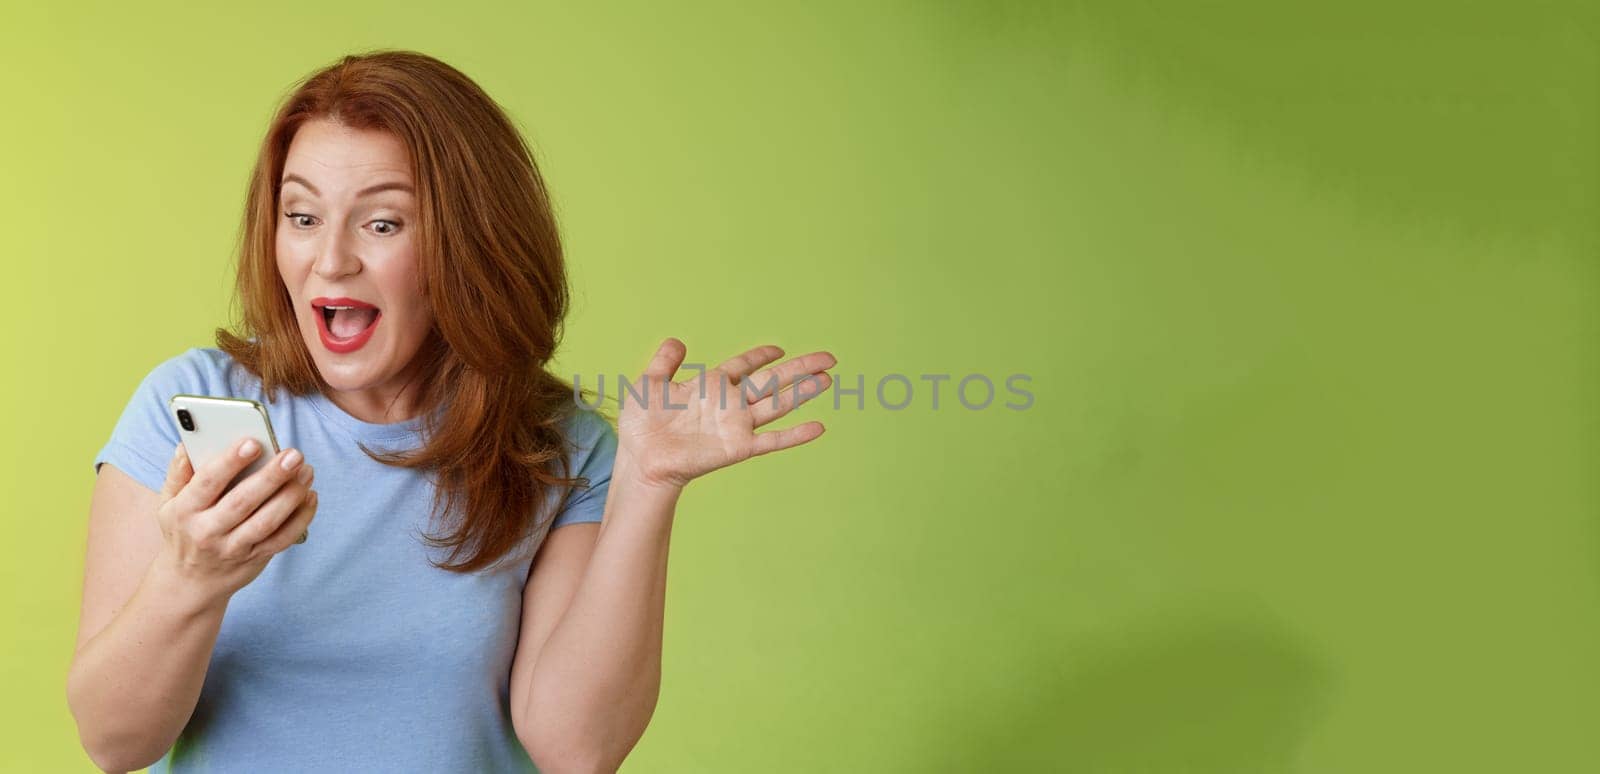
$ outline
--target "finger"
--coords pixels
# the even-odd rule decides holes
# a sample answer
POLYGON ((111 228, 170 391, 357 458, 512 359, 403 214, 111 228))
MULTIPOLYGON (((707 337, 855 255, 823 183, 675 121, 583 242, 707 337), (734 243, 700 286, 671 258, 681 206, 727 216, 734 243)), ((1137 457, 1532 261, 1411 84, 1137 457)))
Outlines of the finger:
POLYGON ((163 503, 176 497, 193 475, 193 469, 190 463, 185 446, 180 442, 175 448, 173 456, 170 460, 165 479, 160 493, 163 503))
POLYGON ((228 453, 222 454, 195 469, 192 479, 183 489, 178 498, 186 508, 192 511, 202 511, 214 505, 232 480, 263 452, 259 443, 249 438, 235 442, 228 453), (247 443, 253 450, 240 456, 247 443))
POLYGON ((674 376, 684 360, 686 353, 686 345, 675 337, 670 337, 662 342, 645 371, 646 376, 655 377, 670 381, 674 376))
POLYGON ((312 490, 305 501, 277 530, 256 545, 251 554, 251 559, 276 554, 297 543, 303 542, 309 527, 319 508, 319 497, 317 492, 312 490))
POLYGON ((735 382, 750 374, 756 369, 773 361, 782 356, 784 352, 781 348, 775 345, 764 345, 752 349, 728 359, 718 365, 717 369, 729 374, 735 382))
POLYGON ((755 434, 753 457, 803 444, 820 436, 824 430, 822 423, 817 421, 811 421, 792 427, 755 434))
POLYGON ((806 374, 794 382, 794 387, 780 392, 779 405, 775 407, 771 401, 759 401, 751 406, 753 425, 759 427, 787 414, 797 406, 806 402, 826 391, 832 382, 831 376, 825 372, 820 374, 806 374))
POLYGON ((300 483, 307 483, 314 472, 298 450, 291 448, 282 451, 266 465, 242 480, 220 498, 207 512, 204 524, 212 534, 222 534, 232 531, 281 488, 303 475, 307 479, 300 483))
POLYGON ((254 547, 269 538, 304 505, 310 491, 309 483, 296 480, 282 487, 263 503, 245 520, 229 532, 225 540, 228 556, 254 555, 254 547))
POLYGON ((763 370, 751 376, 749 381, 760 389, 753 395, 747 392, 750 403, 755 403, 773 394, 773 390, 782 390, 801 377, 823 371, 837 364, 832 354, 825 351, 819 351, 792 359, 776 367, 763 370))

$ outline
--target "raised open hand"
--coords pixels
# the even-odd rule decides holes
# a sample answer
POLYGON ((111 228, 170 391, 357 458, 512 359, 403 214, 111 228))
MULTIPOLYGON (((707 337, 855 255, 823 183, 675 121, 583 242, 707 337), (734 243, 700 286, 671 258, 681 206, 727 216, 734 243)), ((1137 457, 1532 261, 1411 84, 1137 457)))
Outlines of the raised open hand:
POLYGON ((686 345, 674 337, 663 341, 641 377, 644 385, 619 391, 619 465, 634 470, 644 484, 680 487, 705 473, 763 454, 803 444, 823 434, 822 422, 810 421, 788 428, 757 433, 755 429, 783 416, 803 402, 827 390, 833 382, 825 370, 837 364, 831 353, 820 351, 797 357, 771 368, 755 371, 783 356, 783 350, 775 345, 760 346, 728 359, 712 369, 695 368, 684 381, 673 381, 687 354, 686 345))

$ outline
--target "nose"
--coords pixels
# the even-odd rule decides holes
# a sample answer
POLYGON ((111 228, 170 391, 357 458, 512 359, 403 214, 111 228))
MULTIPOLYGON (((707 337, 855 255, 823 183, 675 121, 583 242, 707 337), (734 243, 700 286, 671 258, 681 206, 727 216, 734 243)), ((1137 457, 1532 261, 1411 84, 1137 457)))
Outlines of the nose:
POLYGON ((362 260, 354 253, 353 241, 343 228, 325 230, 328 235, 319 247, 320 251, 313 268, 315 273, 324 279, 334 279, 358 273, 362 267, 362 260))

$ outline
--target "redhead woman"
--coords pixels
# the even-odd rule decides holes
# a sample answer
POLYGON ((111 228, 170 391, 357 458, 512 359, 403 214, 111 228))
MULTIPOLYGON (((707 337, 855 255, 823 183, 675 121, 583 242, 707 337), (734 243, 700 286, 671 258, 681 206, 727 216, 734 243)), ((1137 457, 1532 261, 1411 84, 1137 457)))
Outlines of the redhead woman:
POLYGON ((238 326, 217 331, 216 348, 193 348, 161 363, 145 376, 96 459, 80 629, 66 689, 84 749, 106 771, 511 771, 615 771, 645 730, 658 698, 668 544, 680 493, 692 479, 752 457, 805 444, 823 432, 820 422, 762 429, 831 384, 827 351, 787 359, 777 346, 760 346, 698 373, 680 374, 686 345, 667 337, 622 398, 615 426, 547 369, 559 343, 569 295, 561 245, 545 186, 527 144, 495 102, 458 70, 417 52, 381 51, 346 58, 297 84, 266 132, 250 183, 237 270, 238 326), (267 406, 281 452, 247 443, 201 465, 189 459, 164 404, 175 393, 252 398, 267 406), (226 484, 263 454, 271 463, 230 487, 226 484))

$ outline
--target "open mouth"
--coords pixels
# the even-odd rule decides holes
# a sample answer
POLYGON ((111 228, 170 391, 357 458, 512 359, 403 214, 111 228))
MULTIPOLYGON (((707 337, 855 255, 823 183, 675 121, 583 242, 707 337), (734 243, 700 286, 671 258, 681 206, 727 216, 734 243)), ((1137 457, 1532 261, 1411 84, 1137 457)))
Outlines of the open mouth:
POLYGON ((354 299, 342 298, 327 299, 319 297, 311 301, 317 318, 319 333, 323 343, 329 350, 340 353, 351 352, 358 349, 370 339, 381 319, 382 313, 378 307, 354 299))

